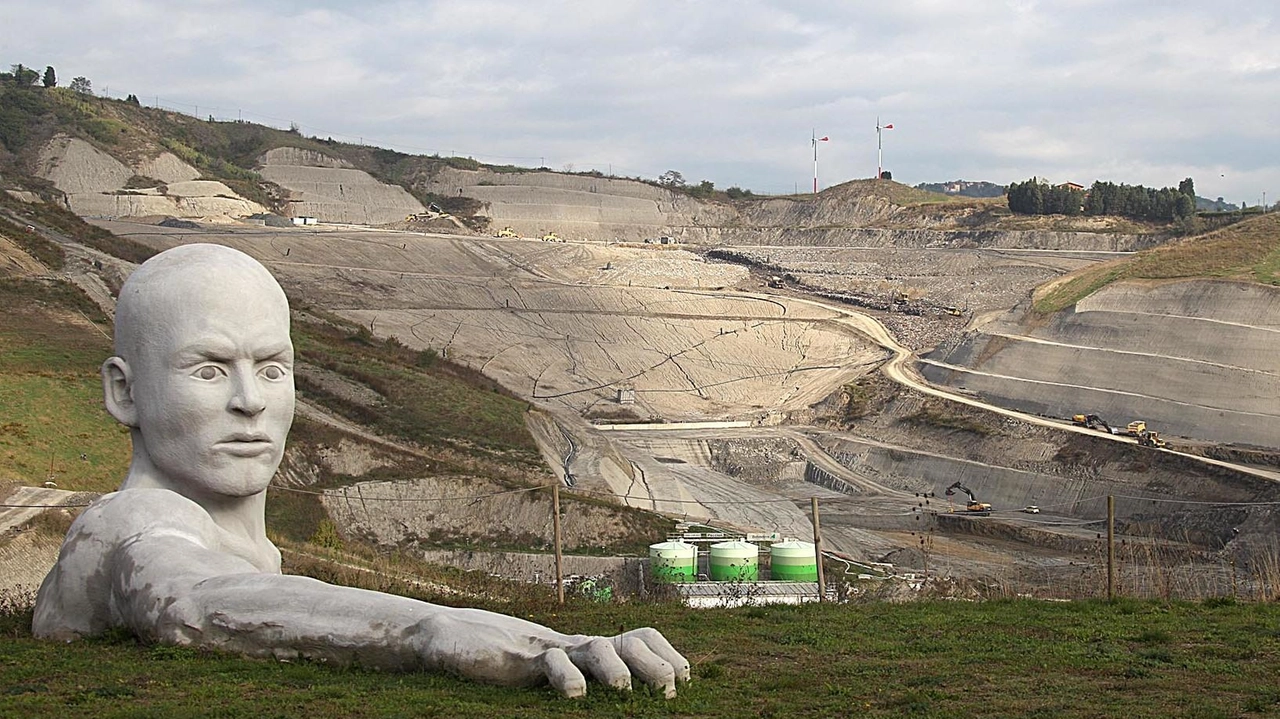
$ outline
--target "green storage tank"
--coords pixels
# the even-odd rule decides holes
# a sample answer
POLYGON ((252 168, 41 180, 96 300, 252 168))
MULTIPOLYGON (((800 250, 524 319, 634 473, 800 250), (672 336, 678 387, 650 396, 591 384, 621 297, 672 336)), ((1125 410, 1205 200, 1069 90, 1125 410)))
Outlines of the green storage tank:
POLYGON ((773 544, 770 549, 771 569, 770 578, 775 581, 793 581, 816 582, 818 578, 814 543, 792 540, 773 544))
POLYGON ((656 581, 668 583, 681 582, 695 582, 697 575, 697 546, 679 541, 669 541, 650 545, 651 570, 656 581))
POLYGON ((710 576, 713 581, 756 581, 758 577, 758 558, 759 550, 756 545, 741 541, 728 541, 715 544, 710 547, 710 576))

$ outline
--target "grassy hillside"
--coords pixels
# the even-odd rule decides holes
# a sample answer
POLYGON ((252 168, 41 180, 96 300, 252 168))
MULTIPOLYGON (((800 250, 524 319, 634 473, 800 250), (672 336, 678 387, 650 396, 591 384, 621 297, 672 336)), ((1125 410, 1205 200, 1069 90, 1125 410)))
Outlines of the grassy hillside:
MULTIPOLYGON (((383 181, 401 185, 421 201, 443 204, 446 210, 465 217, 480 208, 474 200, 434 196, 419 189, 420 183, 446 166, 478 170, 482 165, 473 159, 417 156, 380 148, 305 137, 295 130, 283 130, 247 122, 206 120, 125 101, 76 93, 64 88, 18 88, 0 84, 0 171, 7 175, 27 175, 20 185, 56 195, 48 183, 32 177, 39 148, 59 133, 81 138, 127 163, 168 151, 200 170, 203 178, 220 180, 242 196, 277 211, 283 207, 284 192, 280 187, 263 179, 256 170, 257 158, 270 149, 287 146, 316 151, 348 162, 383 181)), ((485 166, 496 171, 518 171, 522 168, 485 166)), ((150 186, 144 178, 136 178, 142 186, 150 186)))
POLYGON ((109 491, 116 488, 128 464, 130 446, 128 433, 103 411, 99 364, 110 354, 111 342, 104 334, 111 324, 81 292, 62 282, 16 278, 0 279, 0 330, 0 463, 3 467, 1 477, 37 486, 51 477, 62 489, 109 491))
POLYGON ((1033 308, 1039 313, 1050 313, 1062 310, 1114 282, 1122 280, 1139 280, 1184 279, 1200 277, 1242 280, 1280 286, 1280 212, 1254 217, 1212 232, 1141 252, 1134 256, 1088 267, 1052 284, 1047 291, 1037 292, 1033 308))
POLYGON ((610 634, 622 627, 655 626, 692 660, 694 680, 669 701, 641 687, 630 695, 591 684, 584 700, 563 700, 548 689, 508 689, 478 685, 447 676, 386 674, 300 662, 285 663, 141 644, 121 635, 68 645, 30 639, 23 614, 0 620, 0 682, 7 689, 0 715, 29 717, 64 716, 69 711, 88 716, 291 717, 341 716, 512 717, 881 717, 1063 717, 1196 718, 1276 716, 1280 711, 1280 604, 1114 602, 1049 603, 1024 601, 885 603, 693 611, 671 603, 552 606, 544 593, 511 603, 443 597, 435 598, 519 614, 565 631, 610 634))

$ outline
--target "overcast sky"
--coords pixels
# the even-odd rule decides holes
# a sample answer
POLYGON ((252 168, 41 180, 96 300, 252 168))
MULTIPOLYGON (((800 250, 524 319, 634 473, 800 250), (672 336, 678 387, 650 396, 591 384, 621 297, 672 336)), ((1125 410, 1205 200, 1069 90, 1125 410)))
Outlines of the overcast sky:
POLYGON ((809 189, 813 181, 812 131, 831 139, 818 147, 821 186, 876 174, 876 118, 895 127, 884 132, 884 167, 905 184, 961 179, 1006 183, 1035 177, 1088 184, 1097 179, 1164 187, 1193 176, 1198 194, 1235 203, 1280 200, 1280 31, 1275 0, 1176 1, 1038 0, 925 0, 769 2, 747 0, 425 1, 155 0, 6 0, 0 4, 0 63, 55 68, 61 85, 85 75, 96 91, 220 119, 242 118, 284 128, 295 122, 306 135, 364 142, 416 153, 464 154, 488 162, 654 177, 673 168, 689 179, 777 194, 809 189))

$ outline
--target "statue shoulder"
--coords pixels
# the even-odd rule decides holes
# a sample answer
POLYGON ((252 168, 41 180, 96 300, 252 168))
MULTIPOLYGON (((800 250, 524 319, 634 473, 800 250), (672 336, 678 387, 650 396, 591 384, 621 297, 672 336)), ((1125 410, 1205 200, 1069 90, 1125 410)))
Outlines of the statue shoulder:
POLYGON ((68 535, 68 542, 79 533, 89 533, 110 542, 112 538, 120 541, 153 531, 182 535, 202 544, 213 541, 217 527, 206 510, 195 502, 173 491, 153 488, 135 488, 121 490, 104 495, 90 505, 74 523, 68 535))

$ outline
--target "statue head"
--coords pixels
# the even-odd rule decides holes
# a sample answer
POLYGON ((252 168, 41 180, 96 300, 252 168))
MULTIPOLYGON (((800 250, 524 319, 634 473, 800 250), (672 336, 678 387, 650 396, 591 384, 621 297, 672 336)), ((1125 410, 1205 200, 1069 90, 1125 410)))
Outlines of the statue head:
POLYGON ((212 244, 191 244, 166 250, 139 266, 121 288, 115 319, 115 354, 102 365, 106 409, 131 430, 134 458, 123 487, 157 487, 171 489, 195 500, 247 496, 265 491, 281 459, 294 411, 293 350, 289 334, 289 307, 283 291, 268 271, 253 258, 237 250, 212 244))

